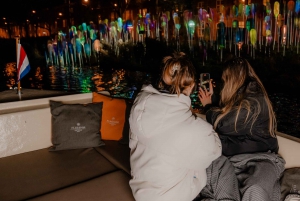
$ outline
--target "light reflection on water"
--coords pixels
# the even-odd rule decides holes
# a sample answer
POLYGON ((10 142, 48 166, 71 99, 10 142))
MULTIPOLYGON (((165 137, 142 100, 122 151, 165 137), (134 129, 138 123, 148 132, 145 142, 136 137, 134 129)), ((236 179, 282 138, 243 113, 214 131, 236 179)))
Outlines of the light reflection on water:
POLYGON ((65 91, 69 91, 73 92, 84 93, 91 92, 93 87, 91 77, 92 79, 93 73, 91 70, 86 71, 78 70, 70 70, 66 68, 59 68, 54 66, 50 66, 49 69, 49 73, 48 78, 49 82, 49 86, 52 90, 65 91))
MULTIPOLYGON (((29 78, 26 85, 33 89, 46 89, 71 92, 82 93, 106 91, 109 91, 112 96, 132 99, 142 85, 151 83, 152 77, 150 74, 138 71, 130 71, 122 69, 115 70, 111 70, 107 72, 103 72, 97 67, 71 68, 63 68, 52 66, 46 68, 46 72, 43 72, 41 67, 37 67, 34 73, 29 78)), ((300 104, 299 99, 291 98, 283 94, 270 94, 270 98, 273 104, 278 123, 278 131, 300 138, 299 129, 300 131, 300 104)), ((16 85, 16 72, 15 63, 7 63, 4 71, 6 79, 6 84, 8 88, 14 88, 16 85)), ((197 96, 197 92, 191 95, 192 104, 194 108, 199 108, 200 104, 199 100, 197 96)))
POLYGON ((12 63, 8 63, 5 65, 4 74, 6 78, 6 85, 10 90, 16 83, 17 72, 16 69, 16 63, 14 62, 12 63))
MULTIPOLYGON (((112 96, 132 99, 135 91, 143 84, 147 84, 151 83, 151 75, 147 73, 138 71, 133 72, 120 69, 105 71, 102 70, 97 67, 69 68, 58 67, 54 66, 50 66, 46 68, 46 72, 42 72, 41 67, 36 68, 34 73, 26 80, 21 82, 24 85, 33 89, 44 89, 80 93, 96 92, 105 91, 109 91, 112 96)), ((17 75, 16 70, 15 63, 8 63, 4 71, 6 79, 6 86, 11 89, 16 87, 16 79, 17 75)))
POLYGON ((96 67, 81 69, 83 68, 71 69, 73 70, 65 69, 57 69, 57 67, 51 66, 49 69, 49 77, 50 85, 51 89, 55 90, 76 92, 83 93, 93 92, 108 91, 112 96, 117 97, 128 98, 132 98, 139 85, 143 84, 138 82, 138 79, 142 77, 145 83, 150 83, 151 77, 149 74, 141 72, 131 72, 121 69, 113 70, 109 72, 105 72, 100 70, 96 67))

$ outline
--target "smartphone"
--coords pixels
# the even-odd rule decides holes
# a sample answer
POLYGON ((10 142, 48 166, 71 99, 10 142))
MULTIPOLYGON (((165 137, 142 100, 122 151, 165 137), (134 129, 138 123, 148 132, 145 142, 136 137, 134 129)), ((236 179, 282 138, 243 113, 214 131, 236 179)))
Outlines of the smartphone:
POLYGON ((207 90, 208 91, 209 91, 210 75, 209 73, 201 73, 200 76, 200 82, 199 84, 201 88, 202 86, 202 88, 207 90))

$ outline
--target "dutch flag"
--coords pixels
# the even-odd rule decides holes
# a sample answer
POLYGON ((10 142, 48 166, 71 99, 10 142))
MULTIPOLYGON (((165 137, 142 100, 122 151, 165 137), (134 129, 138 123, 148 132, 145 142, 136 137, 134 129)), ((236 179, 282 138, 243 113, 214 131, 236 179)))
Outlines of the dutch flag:
POLYGON ((17 57, 17 70, 18 78, 18 82, 30 71, 30 67, 28 58, 26 54, 26 53, 21 45, 22 44, 18 44, 17 57))

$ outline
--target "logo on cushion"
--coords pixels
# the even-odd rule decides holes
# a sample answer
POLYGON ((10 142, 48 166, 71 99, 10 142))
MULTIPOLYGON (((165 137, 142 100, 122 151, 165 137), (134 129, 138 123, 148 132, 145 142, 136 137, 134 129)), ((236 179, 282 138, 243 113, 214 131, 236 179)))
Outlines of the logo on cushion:
POLYGON ((77 126, 73 127, 75 126, 71 127, 71 131, 72 130, 76 132, 80 132, 82 131, 87 127, 83 126, 80 126, 80 123, 77 123, 77 126))
POLYGON ((119 124, 119 121, 116 120, 114 116, 111 120, 107 120, 107 124, 108 122, 111 126, 115 126, 115 125, 119 124))

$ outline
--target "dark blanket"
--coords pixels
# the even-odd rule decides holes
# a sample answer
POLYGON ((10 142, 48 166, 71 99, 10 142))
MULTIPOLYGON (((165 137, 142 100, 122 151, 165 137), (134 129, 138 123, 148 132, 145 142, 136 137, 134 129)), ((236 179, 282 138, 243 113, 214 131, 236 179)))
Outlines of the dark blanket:
POLYGON ((195 199, 198 200, 212 201, 216 200, 221 201, 229 200, 240 201, 238 200, 247 201, 280 201, 280 178, 284 170, 285 160, 276 154, 267 152, 269 153, 242 154, 233 156, 229 160, 222 156, 213 162, 207 169, 207 185, 201 192, 200 198, 195 199), (239 188, 237 182, 238 180, 239 188))

